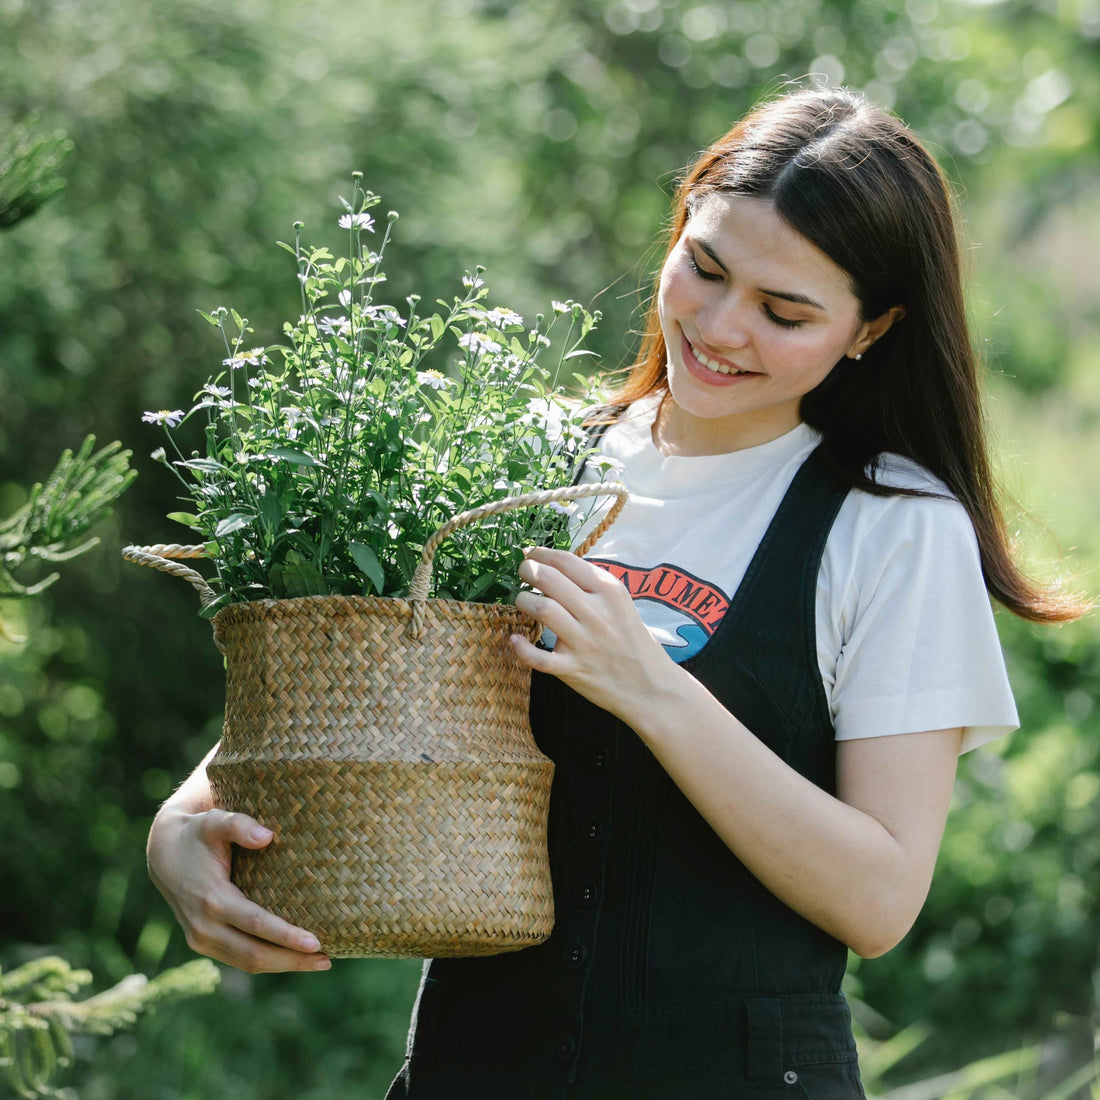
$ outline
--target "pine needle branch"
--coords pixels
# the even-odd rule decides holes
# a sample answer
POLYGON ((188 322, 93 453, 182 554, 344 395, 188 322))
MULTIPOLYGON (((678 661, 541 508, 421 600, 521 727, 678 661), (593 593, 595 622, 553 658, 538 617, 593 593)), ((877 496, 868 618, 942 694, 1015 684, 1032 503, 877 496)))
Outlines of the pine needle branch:
POLYGON ((35 133, 36 118, 31 116, 13 130, 0 144, 0 229, 9 228, 34 213, 66 186, 66 181, 58 174, 58 169, 73 147, 72 141, 63 132, 35 133))
POLYGON ((151 1011, 164 1002, 208 994, 216 988, 221 976, 210 960, 195 960, 149 979, 140 974, 131 974, 109 989, 78 1002, 72 997, 92 981, 86 970, 75 970, 64 960, 55 956, 35 960, 0 976, 0 1073, 23 1100, 65 1096, 51 1084, 57 1073, 72 1063, 72 1034, 105 1036, 133 1025, 140 1014, 151 1011))

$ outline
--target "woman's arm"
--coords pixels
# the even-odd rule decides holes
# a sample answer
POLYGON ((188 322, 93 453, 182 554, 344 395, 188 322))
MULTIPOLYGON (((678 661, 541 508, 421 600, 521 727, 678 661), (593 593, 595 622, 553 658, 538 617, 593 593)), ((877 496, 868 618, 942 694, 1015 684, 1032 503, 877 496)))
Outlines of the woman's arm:
POLYGON ((314 936, 250 902, 230 881, 233 844, 252 849, 264 848, 274 834, 251 817, 214 808, 205 768, 217 749, 216 745, 157 813, 148 837, 147 854, 150 877, 172 908, 191 949, 251 973, 330 968, 314 936))
POLYGON ((763 884, 796 911, 867 958, 884 953, 900 941, 914 921, 926 897, 948 809, 956 766, 961 730, 934 731, 837 742, 837 797, 804 778, 755 737, 690 675, 675 665, 673 681, 657 703, 651 697, 630 722, 675 782, 735 854, 763 884))
POLYGON ((901 940, 918 913, 927 892, 949 804, 961 732, 955 729, 838 742, 836 798, 794 771, 739 722, 696 679, 670 660, 642 623, 625 588, 607 572, 567 553, 540 549, 531 551, 519 574, 544 594, 522 593, 516 602, 559 636, 554 652, 541 651, 518 636, 512 642, 523 663, 561 678, 592 701, 617 715, 639 734, 676 783, 734 853, 762 883, 793 909, 864 956, 880 955, 901 940))

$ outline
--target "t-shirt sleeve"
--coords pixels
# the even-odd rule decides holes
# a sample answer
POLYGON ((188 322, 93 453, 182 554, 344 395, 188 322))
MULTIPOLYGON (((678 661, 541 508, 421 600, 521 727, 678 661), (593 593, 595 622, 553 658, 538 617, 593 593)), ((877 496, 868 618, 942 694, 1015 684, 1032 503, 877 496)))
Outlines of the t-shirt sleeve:
POLYGON ((829 698, 838 740, 963 727, 961 751, 967 751, 1016 729, 1019 723, 991 607, 982 576, 976 536, 964 508, 952 499, 903 496, 873 499, 878 503, 853 520, 829 566, 838 588, 831 598, 839 649, 829 698))

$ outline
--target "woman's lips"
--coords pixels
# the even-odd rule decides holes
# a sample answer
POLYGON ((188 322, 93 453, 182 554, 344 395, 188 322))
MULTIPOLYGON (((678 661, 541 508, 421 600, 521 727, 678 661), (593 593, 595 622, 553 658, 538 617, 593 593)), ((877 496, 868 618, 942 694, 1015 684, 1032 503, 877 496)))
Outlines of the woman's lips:
POLYGON ((696 356, 686 335, 682 333, 681 338, 681 348, 683 360, 688 371, 691 375, 712 386, 721 387, 743 382, 753 377, 755 372, 747 372, 739 374, 726 374, 712 370, 703 364, 696 356))

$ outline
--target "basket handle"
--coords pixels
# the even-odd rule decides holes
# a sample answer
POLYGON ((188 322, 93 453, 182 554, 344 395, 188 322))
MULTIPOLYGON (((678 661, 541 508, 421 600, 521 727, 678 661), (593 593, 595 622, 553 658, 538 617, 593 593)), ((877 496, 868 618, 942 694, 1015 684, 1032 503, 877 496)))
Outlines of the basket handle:
MULTIPOLYGON (((218 596, 200 573, 180 563, 177 559, 193 559, 207 556, 206 548, 201 545, 156 544, 148 546, 129 545, 123 548, 122 555, 125 560, 150 567, 185 579, 197 590, 202 608, 208 607, 218 596)), ((225 648, 216 626, 212 623, 214 641, 219 650, 224 654, 225 648)))
POLYGON ((440 543, 458 529, 491 516, 525 507, 542 506, 564 500, 577 500, 597 496, 615 496, 617 501, 574 553, 582 557, 589 552, 599 539, 617 519, 628 499, 628 489, 620 482, 574 485, 507 498, 460 513, 442 525, 426 543, 409 588, 409 599, 412 606, 412 616, 406 632, 413 639, 419 638, 423 631, 423 605, 429 594, 434 554, 440 543))
POLYGON ((193 559, 207 556, 205 547, 201 545, 157 544, 149 546, 125 546, 122 551, 123 558, 134 563, 147 566, 185 579, 197 590, 203 607, 207 606, 216 599, 216 594, 199 572, 170 559, 193 559))

